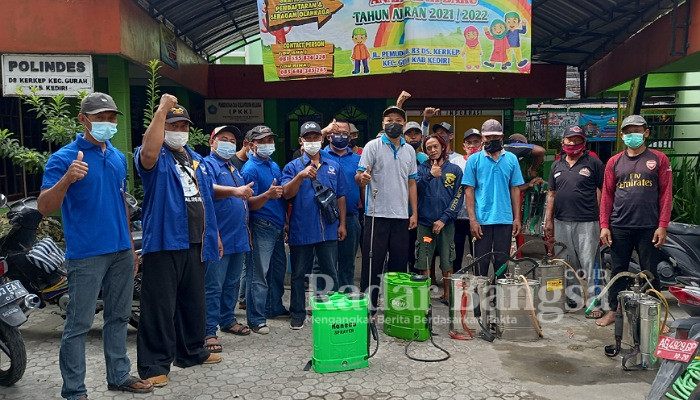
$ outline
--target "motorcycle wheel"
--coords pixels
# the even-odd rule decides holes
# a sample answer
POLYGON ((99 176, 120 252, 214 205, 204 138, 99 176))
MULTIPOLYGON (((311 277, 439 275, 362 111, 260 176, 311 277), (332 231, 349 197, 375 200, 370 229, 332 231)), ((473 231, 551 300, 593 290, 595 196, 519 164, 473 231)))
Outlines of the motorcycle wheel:
POLYGON ((0 322, 0 385, 5 386, 11 386, 22 378, 26 367, 26 352, 22 337, 18 329, 0 322))

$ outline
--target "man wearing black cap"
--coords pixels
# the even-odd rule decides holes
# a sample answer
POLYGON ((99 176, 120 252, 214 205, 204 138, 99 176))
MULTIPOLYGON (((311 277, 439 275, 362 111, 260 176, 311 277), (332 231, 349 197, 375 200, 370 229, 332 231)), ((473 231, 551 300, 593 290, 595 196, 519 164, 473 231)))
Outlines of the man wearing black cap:
POLYGON ((134 160, 144 188, 143 215, 143 277, 141 293, 141 316, 137 341, 139 375, 158 387, 166 385, 171 363, 182 368, 200 364, 218 363, 222 358, 204 349, 205 323, 205 262, 219 260, 223 252, 219 238, 213 200, 213 180, 202 161, 202 157, 187 146, 189 128, 192 122, 186 109, 177 104, 177 98, 165 93, 143 138, 143 144, 136 149, 134 160))
POLYGON ((84 382, 86 372, 85 353, 86 337, 94 318, 98 292, 103 289, 104 313, 104 344, 108 389, 144 393, 154 390, 151 384, 130 375, 130 363, 126 348, 127 324, 131 311, 134 269, 137 261, 130 235, 125 198, 127 168, 125 155, 111 145, 110 140, 117 132, 117 114, 122 114, 108 94, 94 92, 82 100, 78 119, 84 127, 84 133, 78 134, 77 138, 51 155, 45 169, 37 210, 46 216, 61 208, 66 245, 66 262, 70 299, 67 309, 59 356, 60 369, 63 380, 61 395, 68 400, 87 399, 87 391, 84 382))
MULTIPOLYGON (((562 141, 562 148, 565 156, 554 163, 550 172, 548 185, 549 189, 546 216, 545 231, 549 237, 553 237, 566 246, 562 257, 577 270, 582 271, 587 282, 587 287, 579 290, 587 290, 589 295, 593 295, 595 281, 593 274, 600 234, 599 217, 599 207, 600 191, 603 185, 604 166, 598 158, 590 156, 586 148, 585 135, 579 126, 572 126, 567 128, 562 141)), ((567 289, 567 294, 573 302, 573 296, 582 295, 573 291, 576 280, 567 272, 567 289)), ((599 318, 603 312, 597 311, 591 318, 599 318)))
POLYGON ((544 161, 544 157, 547 151, 543 147, 533 144, 529 144, 527 139, 524 135, 516 133, 509 136, 507 142, 504 146, 505 150, 516 155, 519 161, 526 158, 531 160, 531 164, 528 168, 528 173, 532 178, 537 177, 537 171, 544 161))

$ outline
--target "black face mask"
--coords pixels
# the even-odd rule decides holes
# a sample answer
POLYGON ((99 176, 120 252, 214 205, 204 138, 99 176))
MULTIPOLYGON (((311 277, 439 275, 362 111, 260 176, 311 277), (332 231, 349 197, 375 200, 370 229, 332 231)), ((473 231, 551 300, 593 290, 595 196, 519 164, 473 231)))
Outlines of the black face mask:
POLYGON ((392 123, 386 124, 384 128, 384 130, 387 136, 391 138, 397 138, 403 134, 403 128, 402 124, 401 124, 393 122, 392 123))
POLYGON ((415 149, 413 150, 418 150, 418 149, 421 145, 421 141, 416 141, 418 142, 408 142, 409 146, 410 145, 415 149))
POLYGON ((485 151, 489 153, 496 153, 502 150, 503 149, 502 140, 495 140, 491 141, 485 142, 483 146, 485 151))
POLYGON ((348 147, 353 148, 358 145, 357 144, 358 139, 356 138, 352 139, 351 138, 348 144, 348 147))

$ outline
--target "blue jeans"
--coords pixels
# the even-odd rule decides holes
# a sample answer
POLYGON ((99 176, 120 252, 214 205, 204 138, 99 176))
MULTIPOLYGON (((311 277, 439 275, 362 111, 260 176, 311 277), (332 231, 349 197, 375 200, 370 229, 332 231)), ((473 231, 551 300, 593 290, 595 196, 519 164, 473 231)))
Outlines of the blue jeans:
POLYGON ((325 293, 329 291, 336 291, 338 287, 337 271, 338 251, 338 242, 334 240, 332 241, 326 241, 308 245, 290 246, 290 254, 292 271, 291 282, 290 315, 294 319, 303 319, 306 317, 305 302, 305 276, 312 273, 313 268, 314 252, 318 260, 320 273, 331 281, 323 280, 324 276, 312 276, 308 283, 313 284, 315 293, 325 293))
POLYGON ((253 248, 251 252, 250 263, 246 265, 246 312, 248 324, 252 327, 256 327, 266 324, 267 317, 287 312, 282 303, 282 297, 284 293, 284 276, 286 272, 286 256, 284 248, 284 230, 264 219, 254 219, 251 224, 251 229, 253 248))
POLYGON ((215 336, 218 327, 225 329, 230 327, 236 323, 234 311, 238 298, 241 271, 243 266, 243 261, 247 253, 236 253, 225 255, 218 262, 206 262, 205 284, 206 298, 206 336, 215 336))
POLYGON ((133 297, 134 264, 131 249, 82 259, 71 259, 66 262, 68 277, 70 301, 67 306, 66 317, 59 355, 59 361, 63 382, 61 393, 62 397, 71 400, 87 395, 87 390, 84 384, 86 370, 85 351, 87 334, 94 320, 96 304, 101 288, 104 306, 103 343, 108 385, 118 386, 125 382, 130 372, 130 361, 128 357, 126 345, 128 320, 130 316, 133 297))
POLYGON ((342 292, 350 292, 354 286, 355 264, 356 253, 359 245, 361 228, 358 215, 348 214, 346 218, 346 225, 347 237, 342 241, 338 241, 338 286, 342 292))

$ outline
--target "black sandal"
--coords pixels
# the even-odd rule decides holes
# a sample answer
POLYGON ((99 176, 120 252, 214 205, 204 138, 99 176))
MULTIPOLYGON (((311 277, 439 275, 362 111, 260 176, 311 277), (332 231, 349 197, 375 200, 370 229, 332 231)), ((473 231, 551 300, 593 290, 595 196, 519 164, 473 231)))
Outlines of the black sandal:
POLYGON ((108 390, 113 391, 122 391, 136 393, 149 393, 153 391, 154 387, 151 383, 147 381, 134 376, 130 376, 120 385, 108 385, 108 390), (152 385, 146 388, 137 388, 132 386, 137 383, 149 384, 152 385))
POLYGON ((223 332, 224 332, 240 336, 245 336, 249 335, 251 331, 249 327, 239 323, 237 322, 227 328, 225 328, 219 329, 223 332), (238 327, 238 330, 233 328, 238 327))
POLYGON ((211 353, 221 353, 223 348, 219 341, 218 342, 218 337, 214 335, 209 335, 205 337, 205 341, 204 348, 208 350, 211 353), (213 342, 209 342, 210 338, 215 340, 213 342))

